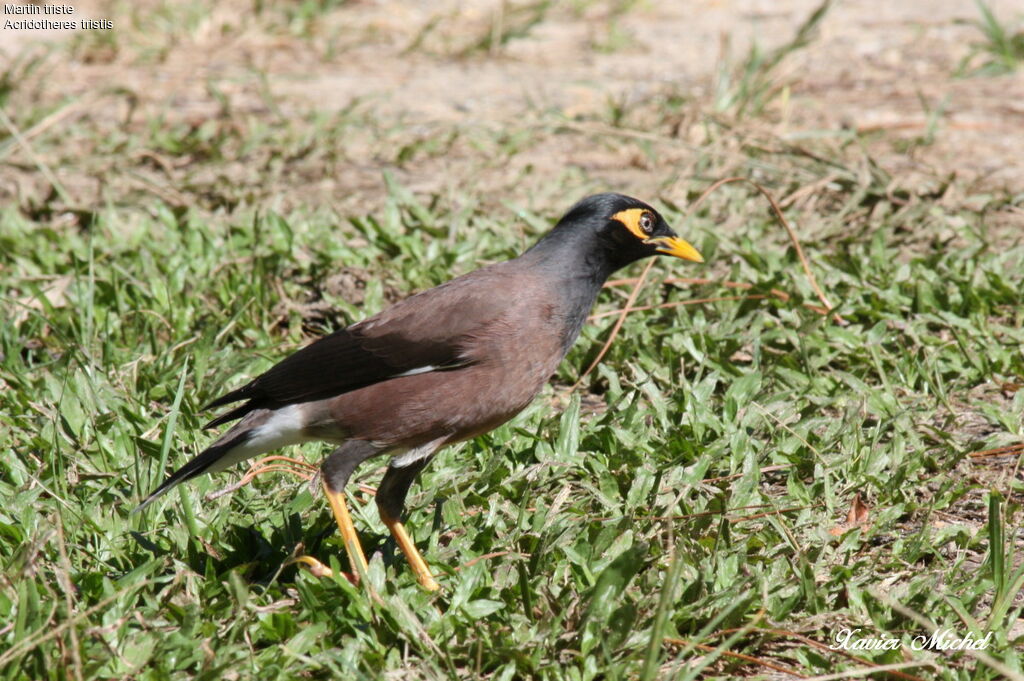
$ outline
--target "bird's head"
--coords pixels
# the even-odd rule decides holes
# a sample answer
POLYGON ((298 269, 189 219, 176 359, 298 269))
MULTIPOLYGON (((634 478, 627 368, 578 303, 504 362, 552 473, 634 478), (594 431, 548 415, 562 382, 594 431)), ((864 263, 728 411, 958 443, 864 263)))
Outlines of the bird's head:
POLYGON ((621 194, 604 193, 586 197, 573 206, 541 243, 561 244, 585 255, 587 259, 605 264, 609 273, 640 259, 662 254, 702 263, 703 257, 692 245, 674 233, 656 209, 641 201, 621 194))

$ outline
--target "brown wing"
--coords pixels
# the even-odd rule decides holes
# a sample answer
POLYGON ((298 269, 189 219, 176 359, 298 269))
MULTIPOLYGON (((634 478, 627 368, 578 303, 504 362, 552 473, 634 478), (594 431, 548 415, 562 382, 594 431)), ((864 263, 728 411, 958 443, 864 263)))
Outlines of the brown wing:
POLYGON ((246 385, 211 402, 204 408, 212 408, 243 400, 247 402, 212 420, 206 427, 213 427, 241 417, 256 408, 272 408, 339 395, 408 373, 449 370, 472 363, 473 359, 463 354, 467 340, 502 314, 501 293, 494 289, 505 267, 493 266, 468 274, 404 300, 375 316, 324 337, 291 355, 246 385))

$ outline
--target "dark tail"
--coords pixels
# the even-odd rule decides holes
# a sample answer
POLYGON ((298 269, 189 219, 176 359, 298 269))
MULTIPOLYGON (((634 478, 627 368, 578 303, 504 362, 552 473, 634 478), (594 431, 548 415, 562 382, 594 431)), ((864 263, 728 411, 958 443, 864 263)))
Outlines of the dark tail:
POLYGON ((268 406, 270 401, 257 390, 254 381, 242 387, 226 394, 201 407, 203 411, 219 407, 243 400, 247 402, 219 416, 214 418, 203 426, 204 429, 210 429, 237 419, 242 418, 251 412, 268 406))
MULTIPOLYGON (((247 442, 252 437, 252 429, 247 429, 231 437, 222 437, 171 475, 141 503, 130 512, 134 514, 143 510, 159 497, 178 484, 201 475, 213 466, 234 448, 247 442)), ((226 435, 231 436, 230 431, 226 435)))

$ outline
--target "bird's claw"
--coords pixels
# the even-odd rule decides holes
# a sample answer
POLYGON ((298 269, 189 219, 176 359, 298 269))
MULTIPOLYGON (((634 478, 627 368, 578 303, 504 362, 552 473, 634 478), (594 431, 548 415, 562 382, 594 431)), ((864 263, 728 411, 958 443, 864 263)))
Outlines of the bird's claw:
MULTIPOLYGON (((306 555, 302 555, 288 560, 286 565, 297 564, 303 564, 313 576, 320 578, 329 578, 334 576, 333 570, 314 557, 306 555)), ((345 572, 340 573, 354 585, 358 585, 358 578, 351 573, 345 572)))

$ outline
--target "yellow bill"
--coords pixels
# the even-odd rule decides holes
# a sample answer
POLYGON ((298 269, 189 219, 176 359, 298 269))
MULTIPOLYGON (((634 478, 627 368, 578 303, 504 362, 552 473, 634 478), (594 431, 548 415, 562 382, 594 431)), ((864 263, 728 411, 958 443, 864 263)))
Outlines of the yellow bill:
POLYGON ((657 252, 696 262, 705 262, 700 253, 689 243, 680 237, 674 236, 667 237, 659 237, 647 239, 645 243, 657 246, 657 252))

